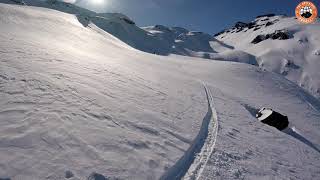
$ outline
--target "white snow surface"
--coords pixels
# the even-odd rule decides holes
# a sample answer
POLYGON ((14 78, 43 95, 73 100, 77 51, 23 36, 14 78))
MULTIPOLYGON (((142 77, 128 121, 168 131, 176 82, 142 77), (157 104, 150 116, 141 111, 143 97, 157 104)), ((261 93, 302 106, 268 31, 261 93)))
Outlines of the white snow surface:
POLYGON ((261 68, 283 75, 288 79, 302 87, 313 95, 318 98, 320 97, 320 75, 319 71, 320 63, 320 25, 319 18, 314 24, 301 24, 295 17, 277 16, 268 17, 263 17, 257 18, 251 23, 255 23, 260 29, 256 30, 253 28, 249 29, 248 27, 238 30, 236 28, 232 28, 217 36, 215 38, 224 43, 232 45, 235 49, 243 51, 252 55, 256 58, 261 68), (276 40, 268 39, 257 44, 252 44, 251 41, 259 35, 267 34, 275 32, 277 30, 282 30, 287 31, 290 36, 290 39, 284 40, 276 40), (267 22, 272 25, 266 26, 267 22))
MULTIPOLYGON (((179 169, 179 160, 184 157, 191 166, 180 176, 189 179, 319 179, 320 171, 319 151, 320 147, 320 105, 319 101, 292 82, 275 73, 263 71, 259 67, 242 63, 213 61, 181 56, 159 56, 135 50, 112 35, 92 21, 84 22, 83 16, 65 13, 44 8, 4 4, 0 3, 0 162, 0 178, 32 180, 43 179, 88 179, 98 174, 110 179, 156 179, 163 178, 167 172, 179 169), (269 107, 287 116, 290 122, 304 139, 302 140, 261 123, 255 119, 255 111, 261 107, 269 107), (202 127, 207 114, 214 110, 216 118, 209 118, 219 123, 216 137, 206 133, 202 129, 213 130, 208 126, 202 127), (189 154, 199 153, 200 158, 195 158, 186 153, 193 146, 198 144, 203 145, 189 154), (199 163, 201 173, 189 174, 199 163), (208 109, 208 96, 205 92, 210 92, 212 103, 208 109), (195 138, 204 133, 204 139, 195 138)), ((318 25, 303 27, 311 31, 303 31, 307 37, 317 38, 318 25)), ((258 51, 259 43, 253 50, 242 48, 244 52, 252 54, 258 51)), ((206 36, 196 31, 185 36, 206 36)), ((315 47, 310 45, 307 50, 314 53, 315 47)), ((228 43, 232 41, 231 37, 223 43, 228 43)), ((239 44, 234 44, 235 48, 241 49, 239 44)), ((288 18, 288 24, 294 21, 288 18)), ((260 43, 272 43, 268 40, 260 43)))
POLYGON ((302 87, 318 99, 320 98, 320 74, 318 70, 320 66, 320 25, 319 20, 313 24, 307 25, 299 23, 294 17, 288 17, 281 15, 268 17, 262 16, 253 20, 254 28, 245 27, 240 29, 235 27, 225 30, 222 34, 215 36, 202 32, 192 31, 179 27, 167 27, 162 25, 158 25, 140 28, 136 26, 132 20, 123 14, 115 13, 96 13, 82 8, 75 5, 62 2, 58 0, 50 0, 46 1, 34 0, 0 0, 0 2, 11 3, 22 2, 27 5, 45 7, 76 15, 80 22, 86 26, 91 23, 103 30, 111 34, 130 46, 136 49, 153 54, 164 55, 169 55, 173 54, 224 61, 231 61, 251 64, 259 66, 266 70, 281 74, 291 81, 302 87), (290 39, 286 40, 275 40, 269 39, 253 45, 251 41, 259 35, 272 33, 278 30, 286 30, 290 35, 290 39))

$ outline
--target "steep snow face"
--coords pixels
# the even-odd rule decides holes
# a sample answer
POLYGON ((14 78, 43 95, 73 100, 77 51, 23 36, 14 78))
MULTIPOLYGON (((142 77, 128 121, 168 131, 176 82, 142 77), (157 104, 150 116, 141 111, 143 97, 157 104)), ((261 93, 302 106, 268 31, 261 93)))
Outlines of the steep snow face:
POLYGON ((253 22, 247 23, 237 23, 235 27, 217 34, 216 38, 224 43, 232 45, 237 49, 241 50, 256 56, 259 64, 261 68, 284 75, 288 79, 298 84, 316 97, 320 97, 320 75, 318 70, 320 66, 320 57, 318 52, 320 45, 320 25, 319 21, 309 25, 301 24, 293 17, 277 16, 264 16, 256 18, 253 22), (264 37, 254 44, 252 41, 259 36, 264 37), (282 35, 279 31, 285 32, 282 35))
MULTIPOLYGON (((196 177, 214 179, 232 179, 236 178, 253 179, 269 178, 280 179, 319 179, 319 152, 309 144, 258 122, 253 115, 260 106, 270 107, 288 116, 289 120, 302 135, 318 149, 320 144, 319 102, 291 82, 274 73, 265 72, 254 66, 229 62, 208 61, 189 57, 173 56, 158 56, 135 50, 91 22, 86 26, 79 22, 78 16, 43 8, 0 4, 0 173, 0 178, 23 179, 59 179, 70 178, 74 179, 99 178, 122 179, 158 179, 166 174, 182 168, 179 163, 182 156, 191 167, 203 164, 202 171, 196 177), (220 122, 216 134, 210 138, 205 136, 213 119, 220 122), (210 151, 202 153, 199 161, 193 162, 194 156, 204 143, 210 151)), ((184 170, 182 176, 190 177, 184 170)))

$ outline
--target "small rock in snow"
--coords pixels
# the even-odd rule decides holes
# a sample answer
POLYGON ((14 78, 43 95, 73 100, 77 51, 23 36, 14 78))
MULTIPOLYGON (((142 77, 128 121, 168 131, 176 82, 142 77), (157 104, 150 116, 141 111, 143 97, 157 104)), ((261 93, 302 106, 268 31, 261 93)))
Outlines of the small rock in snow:
POLYGON ((88 180, 106 180, 108 179, 104 176, 100 174, 94 172, 92 173, 91 174, 88 178, 88 180))
POLYGON ((65 172, 65 178, 67 178, 68 179, 73 177, 75 175, 70 171, 69 170, 65 172))

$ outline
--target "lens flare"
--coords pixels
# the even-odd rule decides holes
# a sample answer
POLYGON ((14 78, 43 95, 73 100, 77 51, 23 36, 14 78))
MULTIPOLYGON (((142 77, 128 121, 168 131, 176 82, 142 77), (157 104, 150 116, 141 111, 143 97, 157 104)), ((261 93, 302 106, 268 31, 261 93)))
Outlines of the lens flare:
POLYGON ((105 0, 91 0, 92 4, 103 4, 105 0))

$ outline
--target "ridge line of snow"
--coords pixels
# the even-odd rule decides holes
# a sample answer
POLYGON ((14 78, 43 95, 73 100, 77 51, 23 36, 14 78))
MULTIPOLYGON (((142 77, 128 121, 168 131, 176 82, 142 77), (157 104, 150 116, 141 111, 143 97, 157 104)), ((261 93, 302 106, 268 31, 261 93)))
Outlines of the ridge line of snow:
POLYGON ((189 148, 181 158, 160 178, 161 180, 174 179, 198 179, 203 171, 203 170, 209 159, 209 158, 213 151, 215 144, 218 130, 218 126, 217 113, 213 105, 213 98, 211 92, 207 87, 205 83, 203 84, 206 94, 208 105, 208 111, 203 119, 201 127, 197 136, 189 148))

